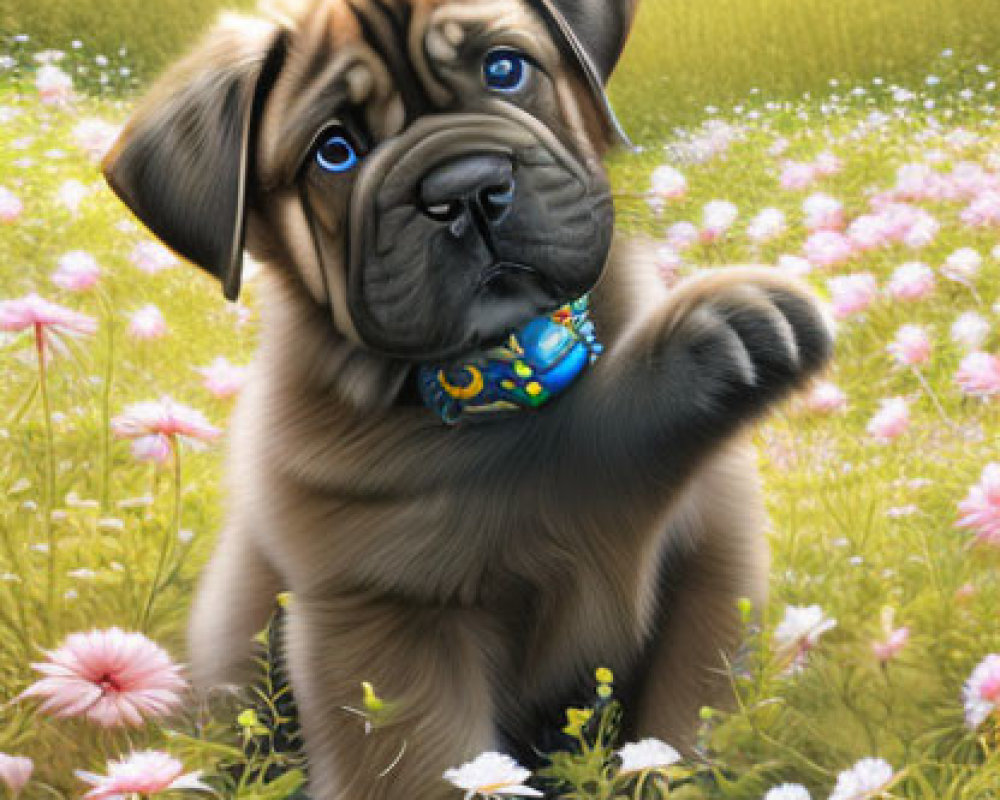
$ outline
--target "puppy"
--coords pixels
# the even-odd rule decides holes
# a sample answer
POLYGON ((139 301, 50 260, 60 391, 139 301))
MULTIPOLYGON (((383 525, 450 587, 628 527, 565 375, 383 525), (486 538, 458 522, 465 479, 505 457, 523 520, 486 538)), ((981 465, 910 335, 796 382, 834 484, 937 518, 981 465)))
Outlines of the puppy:
POLYGON ((170 247, 219 278, 229 299, 238 296, 243 246, 267 266, 260 349, 232 425, 229 516, 190 617, 190 655, 196 681, 205 686, 244 679, 253 634, 267 622, 277 592, 292 591, 287 653, 316 800, 458 797, 441 773, 486 749, 502 749, 531 764, 563 721, 563 708, 590 697, 595 667, 613 668, 625 709, 624 736, 654 736, 690 748, 700 705, 725 702, 724 658, 738 643, 737 599, 765 600, 767 567, 763 507, 746 426, 820 369, 832 352, 828 327, 806 288, 764 269, 732 268, 692 279, 668 293, 657 279, 644 245, 614 237, 612 199, 600 158, 618 134, 603 88, 623 48, 636 6, 627 0, 313 0, 257 18, 229 17, 141 103, 103 167, 111 185, 142 221, 170 247), (589 294, 590 320, 605 350, 557 397, 537 408, 496 410, 444 420, 421 401, 423 368, 490 350, 527 324, 589 294), (392 710, 369 736, 347 709, 360 706, 362 681, 370 681, 392 710))

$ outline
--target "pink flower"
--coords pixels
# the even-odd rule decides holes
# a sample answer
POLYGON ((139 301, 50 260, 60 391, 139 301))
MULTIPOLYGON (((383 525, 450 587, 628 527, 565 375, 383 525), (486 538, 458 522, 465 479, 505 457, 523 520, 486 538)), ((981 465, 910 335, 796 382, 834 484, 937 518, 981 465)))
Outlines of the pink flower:
POLYGON ((167 396, 157 401, 147 401, 131 405, 120 415, 112 420, 112 430, 117 437, 132 440, 132 453, 138 460, 166 461, 176 444, 183 442, 195 446, 214 439, 221 435, 221 430, 210 424, 201 412, 177 402, 167 396))
POLYGON ((924 364, 929 360, 932 349, 931 341, 926 331, 923 327, 915 325, 905 325, 898 330, 895 340, 886 348, 899 365, 912 367, 924 364))
POLYGON ((803 247, 805 257, 817 267, 828 267, 841 264, 851 259, 854 254, 854 247, 852 241, 846 236, 839 232, 828 230, 821 230, 810 235, 803 247))
POLYGON ((100 162, 114 143, 120 131, 119 127, 100 119, 91 118, 82 120, 73 128, 72 135, 75 144, 88 155, 93 162, 100 162))
POLYGON ((955 251, 948 256, 941 270, 945 277, 961 283, 967 283, 976 277, 984 259, 974 248, 964 247, 955 251))
POLYGON ((833 277, 826 282, 830 291, 834 317, 841 319, 856 314, 868 309, 876 297, 878 289, 875 277, 869 273, 858 273, 849 275, 833 277))
POLYGON ((178 260, 171 251, 159 243, 146 240, 137 244, 133 250, 130 259, 135 266, 148 274, 155 274, 163 270, 177 265, 178 260))
POLYGON ((1000 191, 988 191, 977 196, 972 202, 961 214, 961 221, 965 224, 973 227, 1000 226, 1000 191))
POLYGON ((146 798, 166 792, 179 790, 212 792, 211 788, 202 782, 200 772, 185 773, 181 762, 162 751, 144 751, 133 753, 126 758, 108 763, 106 776, 83 771, 76 771, 77 777, 94 787, 83 796, 85 800, 120 800, 137 795, 146 798))
POLYGON ((829 177, 838 173, 843 169, 843 161, 833 153, 829 151, 824 151, 817 155, 813 163, 813 167, 817 175, 824 177, 829 177))
POLYGON ((763 210, 752 219, 748 225, 747 236, 754 244, 763 244, 783 234, 787 226, 785 214, 778 208, 768 208, 763 210))
POLYGON ((785 161, 779 179, 780 187, 787 190, 804 190, 813 184, 817 178, 817 173, 813 164, 793 161, 785 161))
POLYGON ((844 226, 844 211, 842 203, 828 194, 817 193, 810 196, 804 201, 802 206, 805 217, 805 223, 807 228, 813 231, 822 230, 838 230, 844 226))
POLYGON ((129 333, 138 340, 151 340, 160 338, 167 333, 167 324, 160 310, 154 304, 149 304, 131 313, 129 317, 129 333))
POLYGON ((678 252, 683 252, 689 249, 698 242, 699 236, 699 232, 697 228, 692 222, 682 221, 673 224, 667 228, 666 234, 668 243, 678 252))
POLYGON ((670 245, 664 245, 656 249, 655 258, 655 264, 660 277, 670 286, 677 280, 679 271, 683 264, 683 260, 680 254, 670 245))
POLYGON ((73 82, 71 77, 58 67, 52 64, 46 64, 37 71, 35 83, 42 103, 49 105, 63 105, 73 98, 73 82))
POLYGON ((684 175, 676 169, 668 165, 663 165, 654 169, 651 178, 651 191, 654 197, 669 201, 675 201, 683 199, 688 189, 688 182, 684 175))
POLYGON ((23 212, 23 204, 19 197, 5 187, 0 187, 0 223, 10 224, 17 221, 23 212))
POLYGON ((58 287, 70 291, 84 291, 93 287, 101 277, 101 270, 93 256, 85 251, 70 251, 60 258, 57 268, 51 276, 52 280, 58 287))
POLYGON ((941 227, 940 222, 928 212, 922 209, 918 209, 909 226, 902 236, 902 243, 912 249, 920 249, 928 246, 934 242, 941 227))
POLYGON ((1000 394, 1000 357, 983 352, 973 352, 966 356, 960 363, 955 379, 964 393, 972 396, 987 397, 1000 394))
POLYGON ((840 388, 830 381, 818 381, 813 387, 805 399, 806 406, 811 411, 828 414, 843 411, 847 405, 847 396, 840 388))
POLYGON ((988 337, 991 329, 989 321, 979 314, 971 311, 962 313, 952 325, 950 334, 953 341, 971 351, 978 350, 988 337))
POLYGON ((163 716, 180 703, 180 693, 187 685, 163 649, 140 633, 126 633, 116 627, 108 630, 71 634, 59 649, 46 652, 47 661, 30 665, 44 676, 20 695, 18 699, 44 698, 40 711, 60 717, 83 717, 103 727, 140 726, 145 717, 163 716))
POLYGON ((880 409, 871 419, 867 427, 868 433, 880 443, 887 443, 901 436, 908 428, 910 423, 909 406, 907 400, 901 396, 882 400, 880 409))
POLYGON ((996 711, 1000 702, 1000 654, 988 654, 973 671, 963 688, 963 695, 966 723, 970 729, 976 730, 996 711))
POLYGON ((882 612, 881 621, 884 639, 872 643, 873 651, 877 659, 883 664, 895 659, 908 642, 910 637, 910 628, 905 626, 898 628, 894 627, 895 610, 890 607, 885 607, 882 612))
POLYGON ((986 465, 978 484, 972 487, 967 495, 959 504, 959 510, 962 515, 957 523, 957 527, 968 528, 975 531, 977 541, 991 545, 1000 546, 1000 463, 994 462, 986 465))
POLYGON ((204 378, 204 386, 213 396, 219 399, 231 398, 239 393, 246 381, 248 372, 247 367, 233 365, 223 357, 217 357, 209 366, 196 369, 204 378))
POLYGON ((11 756, 0 752, 0 782, 7 786, 14 798, 22 791, 29 781, 33 772, 34 764, 30 758, 11 756))
POLYGON ((925 264, 920 262, 907 262, 898 267, 894 272, 887 288, 890 295, 897 300, 913 301, 921 299, 929 295, 935 287, 935 278, 933 270, 925 264))
POLYGON ((729 201, 715 200, 705 204, 703 211, 703 223, 700 235, 702 242, 710 243, 715 242, 722 238, 728 231, 737 218, 739 213, 737 206, 729 201))
POLYGON ((22 298, 14 300, 0 301, 0 331, 17 332, 33 329, 40 347, 44 347, 46 343, 58 345, 60 336, 70 336, 93 335, 98 327, 96 321, 91 317, 43 299, 34 292, 22 298))
POLYGON ((847 233, 848 241, 858 250, 865 251, 875 249, 884 246, 889 243, 891 236, 890 224, 883 215, 861 215, 853 221, 848 228, 847 233))

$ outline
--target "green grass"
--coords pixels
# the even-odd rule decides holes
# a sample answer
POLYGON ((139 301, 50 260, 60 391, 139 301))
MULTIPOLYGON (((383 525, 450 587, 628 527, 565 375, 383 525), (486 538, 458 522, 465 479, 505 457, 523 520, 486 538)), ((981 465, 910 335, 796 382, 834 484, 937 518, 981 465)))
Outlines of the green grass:
MULTIPOLYGON (((732 671, 737 710, 706 713, 703 760, 686 765, 671 797, 755 800, 779 780, 798 780, 825 798, 840 771, 866 755, 884 756, 902 774, 890 796, 918 800, 986 800, 1000 795, 997 718, 976 734, 962 723, 961 684, 986 653, 1000 652, 998 554, 968 545, 969 535, 954 528, 958 504, 988 462, 998 458, 1000 403, 967 400, 952 380, 962 353, 947 334, 959 311, 978 309, 993 325, 984 350, 1000 350, 1000 261, 987 257, 976 287, 981 306, 967 287, 941 279, 932 298, 908 306, 880 298, 866 315, 842 324, 833 378, 850 397, 846 413, 825 417, 806 412, 798 402, 785 407, 757 432, 773 525, 772 603, 760 629, 748 622, 748 649, 732 671), (818 604, 837 621, 798 673, 789 674, 774 648, 773 629, 788 604, 818 604), (927 325, 937 346, 924 374, 951 423, 945 424, 913 373, 895 368, 884 349, 902 323, 927 325), (864 430, 882 397, 911 397, 914 424, 902 438, 886 446, 873 442, 864 430), (899 658, 882 668, 870 652, 886 605, 914 636, 899 658), (955 594, 969 583, 975 591, 960 601, 955 594), (889 512, 913 504, 912 514, 889 512)), ((70 110, 42 108, 34 98, 29 77, 0 79, 0 150, 1 182, 26 204, 22 219, 0 229, 0 299, 37 292, 100 318, 98 336, 76 342, 48 366, 54 421, 55 491, 49 504, 45 490, 48 449, 30 333, 0 337, 5 376, 0 395, 0 704, 13 698, 36 677, 27 664, 72 631, 115 625, 143 630, 183 660, 183 625, 191 592, 221 519, 220 448, 183 453, 180 520, 174 518, 174 469, 137 463, 120 441, 105 450, 108 419, 132 402, 169 394, 224 424, 231 406, 208 396, 193 369, 221 355, 244 364, 254 347, 256 321, 240 326, 211 280, 187 266, 148 276, 131 265, 128 254, 143 237, 71 140, 78 119, 93 115, 120 121, 128 106, 112 98, 83 98, 70 110), (106 272, 97 290, 79 296, 55 289, 48 277, 60 255, 76 248, 92 253, 106 272), (150 301, 162 308, 171 333, 158 342, 136 342, 126 333, 127 313, 150 301), (59 186, 73 178, 91 190, 75 215, 57 201, 59 186), (162 552, 167 566, 155 580, 162 552)), ((725 94, 746 105, 741 115, 726 114, 734 134, 728 149, 701 164, 680 160, 688 138, 674 139, 659 89, 620 82, 617 97, 647 146, 641 155, 617 154, 612 164, 622 227, 658 237, 675 220, 698 220, 705 201, 724 198, 740 206, 740 219, 724 242, 692 250, 682 271, 800 252, 805 235, 800 207, 805 194, 777 188, 781 158, 810 158, 829 148, 845 161, 844 171, 816 185, 842 200, 850 218, 868 209, 868 192, 891 185, 896 167, 939 150, 942 170, 964 160, 984 164, 1000 147, 990 76, 970 70, 966 52, 921 66, 918 55, 936 56, 940 43, 911 33, 858 33, 869 48, 879 41, 902 62, 908 35, 914 47, 912 70, 919 100, 898 105, 889 90, 865 82, 867 94, 844 102, 830 100, 841 87, 783 106, 766 105, 795 93, 794 62, 812 87, 823 85, 821 60, 798 38, 777 79, 757 60, 705 42, 742 41, 740 27, 763 26, 754 18, 701 16, 692 8, 676 17, 714 25, 686 52, 706 53, 690 65, 688 114, 725 94), (644 202, 650 171, 665 160, 680 165, 690 181, 689 195, 656 218, 644 202), (791 228, 771 244, 755 250, 745 235, 745 222, 767 205, 787 211, 791 228), (961 126, 981 139, 960 148, 947 134, 961 126), (718 61, 729 84, 693 67, 718 61), (873 110, 888 115, 884 124, 858 133, 873 110), (928 69, 942 77, 940 86, 920 88, 928 69), (779 135, 789 141, 784 157, 769 154, 779 135)), ((99 732, 79 721, 55 721, 25 703, 0 706, 0 751, 33 755, 39 774, 25 798, 78 797, 74 768, 96 769, 130 747, 167 746, 193 768, 231 761, 237 726, 203 708, 188 709, 177 719, 126 734, 99 732)), ((926 205, 944 225, 935 243, 916 254, 897 246, 868 253, 846 266, 813 275, 818 292, 836 272, 872 271, 883 285, 897 264, 917 257, 936 268, 958 247, 973 246, 986 256, 999 241, 996 229, 969 229, 958 222, 959 203, 926 205)), ((672 61, 670 28, 650 10, 644 24, 663 31, 662 61, 648 39, 640 39, 624 74, 672 61)), ((781 22, 805 35, 830 20, 805 0, 781 22)), ((560 762, 561 774, 585 786, 601 765, 560 762)), ((245 303, 254 309, 257 287, 251 281, 245 303)), ((661 72, 680 80, 680 62, 661 72)), ((71 63, 84 64, 88 46, 71 63)))

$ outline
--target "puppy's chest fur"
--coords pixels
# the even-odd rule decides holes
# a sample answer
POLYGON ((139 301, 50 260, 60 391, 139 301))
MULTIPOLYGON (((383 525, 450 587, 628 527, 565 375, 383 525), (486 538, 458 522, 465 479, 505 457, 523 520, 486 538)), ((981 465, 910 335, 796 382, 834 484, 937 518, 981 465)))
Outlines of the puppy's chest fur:
MULTIPOLYGON (((572 482, 575 443, 559 437, 560 400, 541 410, 453 428, 445 427, 426 408, 393 406, 362 414, 350 406, 324 375, 343 376, 347 364, 354 390, 367 385, 373 401, 382 392, 397 391, 408 370, 339 352, 348 345, 330 338, 328 321, 314 317, 279 288, 268 315, 255 381, 243 397, 234 425, 232 469, 240 512, 255 515, 254 530, 294 591, 322 596, 337 592, 389 597, 402 603, 462 609, 482 615, 501 641, 517 635, 519 654, 505 657, 550 665, 552 679, 569 666, 560 656, 571 648, 577 659, 616 666, 613 656, 628 658, 641 644, 653 616, 659 549, 670 528, 666 515, 667 490, 662 505, 628 505, 628 498, 606 497, 599 515, 552 498, 546 488, 553 477, 572 482), (613 529, 600 536, 586 535, 595 525, 613 529), (586 541, 607 543, 600 551, 585 546, 586 541)), ((635 307, 623 314, 613 279, 595 298, 600 333, 611 354, 635 307)), ((581 483, 579 492, 591 499, 603 487, 581 483)))

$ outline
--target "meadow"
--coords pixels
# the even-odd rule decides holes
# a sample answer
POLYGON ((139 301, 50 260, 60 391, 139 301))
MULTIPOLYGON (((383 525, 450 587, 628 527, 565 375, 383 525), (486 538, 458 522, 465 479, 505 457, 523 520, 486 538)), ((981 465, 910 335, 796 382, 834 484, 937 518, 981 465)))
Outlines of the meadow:
MULTIPOLYGON (((705 710, 698 758, 677 760, 664 746, 618 752, 606 734, 614 719, 613 675, 596 674, 594 708, 568 710, 567 726, 580 740, 579 750, 553 758, 563 797, 984 800, 1000 796, 1000 437, 1000 141, 996 63, 983 54, 1000 36, 981 4, 924 2, 910 29, 876 27, 902 4, 857 5, 835 41, 881 42, 896 66, 878 71, 847 46, 829 69, 809 31, 834 23, 816 3, 784 16, 776 40, 747 4, 732 2, 713 24, 690 5, 654 4, 649 20, 671 8, 672 29, 638 38, 614 95, 643 149, 610 159, 622 227, 659 240, 662 277, 670 284, 706 267, 753 260, 806 278, 828 302, 838 322, 837 359, 829 374, 756 430, 772 522, 772 598, 766 610, 743 607, 747 644, 730 669, 735 708, 705 710), (710 44, 755 31, 770 58, 710 44)), ((201 796, 205 786, 243 800, 290 797, 300 782, 299 764, 276 745, 274 692, 195 703, 184 698, 184 622, 188 602, 222 516, 221 471, 225 424, 256 342, 258 281, 250 279, 241 305, 226 305, 213 281, 155 244, 105 188, 96 167, 144 74, 131 55, 93 45, 82 30, 79 44, 44 53, 38 38, 8 38, 0 58, 0 489, 0 790, 26 798, 74 798, 129 770, 107 762, 150 750, 131 770, 151 779, 136 795, 201 796)), ((358 714, 377 736, 383 706, 377 687, 359 688, 358 714)))

